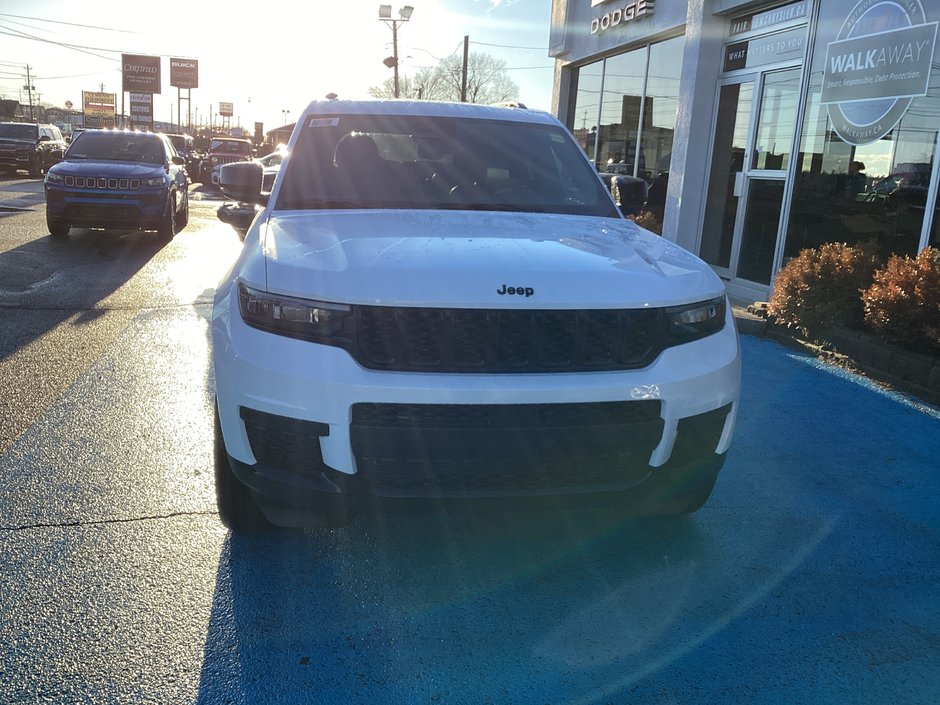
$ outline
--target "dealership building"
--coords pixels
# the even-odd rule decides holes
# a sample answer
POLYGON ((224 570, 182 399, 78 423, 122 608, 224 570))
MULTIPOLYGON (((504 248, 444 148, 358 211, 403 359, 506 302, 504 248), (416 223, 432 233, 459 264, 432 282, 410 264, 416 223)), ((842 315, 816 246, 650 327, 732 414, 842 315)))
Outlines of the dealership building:
POLYGON ((730 294, 743 299, 766 300, 776 272, 801 250, 830 242, 875 242, 882 254, 915 254, 927 246, 940 247, 938 131, 940 126, 940 53, 936 44, 940 5, 937 0, 799 0, 787 3, 734 0, 553 0, 550 54, 555 60, 553 111, 567 124, 598 168, 643 177, 650 183, 650 206, 661 221, 662 234, 701 256, 727 281, 730 294))

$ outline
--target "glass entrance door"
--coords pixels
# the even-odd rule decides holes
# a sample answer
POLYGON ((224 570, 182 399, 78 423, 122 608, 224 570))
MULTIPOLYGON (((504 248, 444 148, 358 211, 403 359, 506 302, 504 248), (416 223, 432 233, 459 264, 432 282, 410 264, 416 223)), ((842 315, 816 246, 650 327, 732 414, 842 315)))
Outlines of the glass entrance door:
POLYGON ((700 251, 700 256, 723 276, 731 278, 731 260, 743 173, 749 157, 747 152, 754 90, 754 78, 723 84, 719 89, 718 106, 700 251))
POLYGON ((787 172, 792 154, 793 138, 798 106, 801 68, 760 73, 726 82, 719 89, 719 101, 704 222, 701 253, 704 259, 733 284, 758 296, 766 295, 772 277, 779 234, 787 172))

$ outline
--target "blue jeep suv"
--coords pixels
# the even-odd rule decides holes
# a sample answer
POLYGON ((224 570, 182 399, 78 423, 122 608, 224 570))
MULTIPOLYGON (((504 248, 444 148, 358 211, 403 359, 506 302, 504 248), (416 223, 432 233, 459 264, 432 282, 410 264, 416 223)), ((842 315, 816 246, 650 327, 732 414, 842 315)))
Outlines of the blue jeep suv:
POLYGON ((71 143, 61 162, 50 168, 45 178, 46 211, 48 231, 55 237, 66 237, 73 226, 86 228, 156 230, 163 238, 170 239, 186 225, 189 216, 188 181, 183 160, 167 137, 161 134, 123 130, 90 129, 84 131, 71 143))

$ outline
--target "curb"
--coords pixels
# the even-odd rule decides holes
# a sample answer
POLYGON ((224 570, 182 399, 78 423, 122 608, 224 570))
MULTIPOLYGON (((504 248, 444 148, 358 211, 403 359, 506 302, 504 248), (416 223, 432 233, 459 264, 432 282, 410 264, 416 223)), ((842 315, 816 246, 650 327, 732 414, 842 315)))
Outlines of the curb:
POLYGON ((733 315, 740 334, 764 337, 808 353, 818 358, 849 369, 889 388, 913 395, 934 406, 940 406, 940 356, 933 357, 909 350, 885 341, 873 334, 844 327, 836 327, 821 332, 822 340, 815 342, 803 338, 794 331, 771 323, 766 317, 766 303, 758 302, 750 305, 732 304, 733 315))

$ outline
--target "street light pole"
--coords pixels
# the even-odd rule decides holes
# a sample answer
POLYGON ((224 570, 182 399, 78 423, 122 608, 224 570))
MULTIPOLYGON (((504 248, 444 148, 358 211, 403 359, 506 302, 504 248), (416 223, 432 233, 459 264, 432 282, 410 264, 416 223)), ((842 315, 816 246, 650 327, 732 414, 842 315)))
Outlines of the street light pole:
POLYGON ((399 18, 394 20, 391 16, 391 5, 383 5, 379 5, 379 19, 392 29, 393 39, 393 56, 384 60, 385 65, 392 67, 394 71, 393 88, 395 98, 399 98, 400 93, 399 84, 399 67, 398 52, 397 31, 399 23, 409 21, 414 10, 413 6, 407 5, 403 6, 399 11, 399 18))
POLYGON ((399 85, 399 66, 398 55, 397 32, 397 21, 392 20, 393 46, 394 68, 393 70, 394 82, 394 97, 398 99, 400 94, 399 85))

